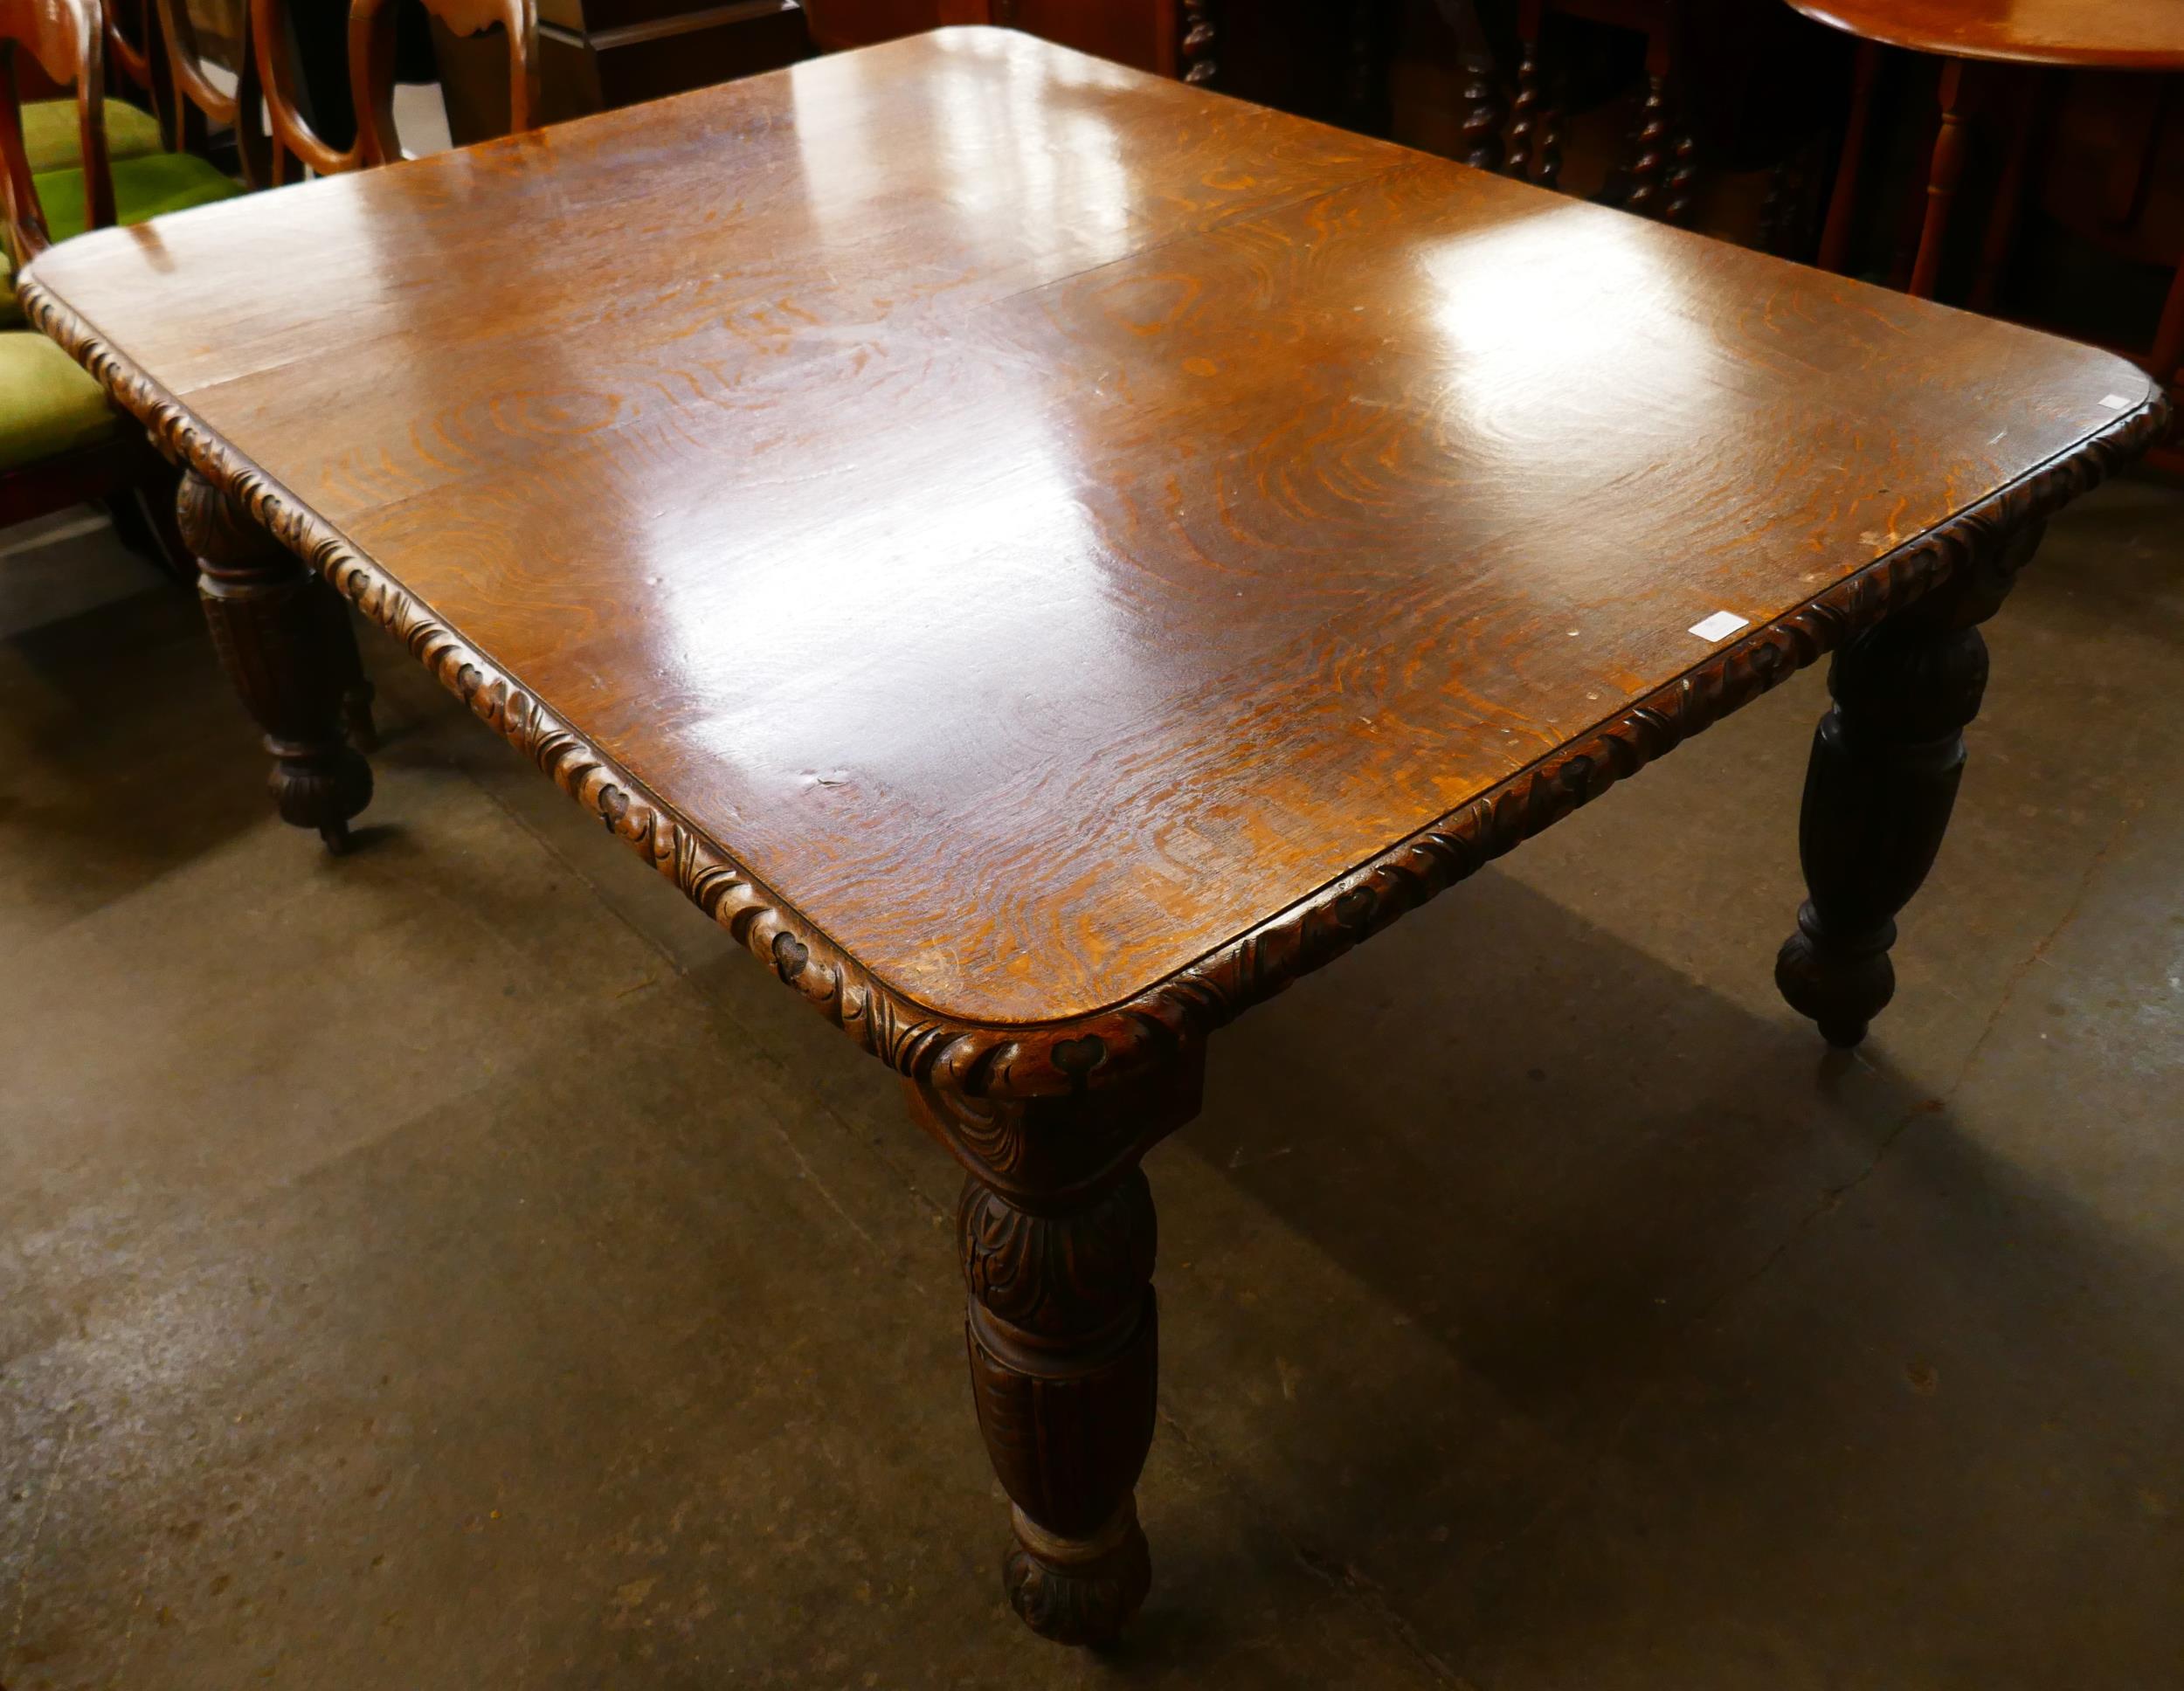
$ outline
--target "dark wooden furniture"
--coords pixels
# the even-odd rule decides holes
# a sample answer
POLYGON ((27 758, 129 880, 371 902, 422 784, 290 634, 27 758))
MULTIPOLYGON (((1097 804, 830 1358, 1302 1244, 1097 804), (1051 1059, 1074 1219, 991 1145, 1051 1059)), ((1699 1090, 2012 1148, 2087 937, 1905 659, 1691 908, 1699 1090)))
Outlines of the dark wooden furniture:
MULTIPOLYGON (((2023 79, 2042 67, 2184 72, 2184 7, 2170 0, 1788 0, 1801 14, 1861 38, 1850 121, 1819 258, 1823 267, 1840 270, 1848 263, 1881 49, 1890 47, 1938 57, 1939 117, 1926 190, 1925 216, 1909 286, 1914 295, 1932 298, 1939 286, 1953 207, 1971 145, 1966 108, 1968 79, 1978 73, 2019 78, 2018 101, 1972 299, 1976 307, 1992 304, 1999 270, 2008 254, 2035 134, 2023 79)), ((2164 383, 2174 380, 2184 360, 2184 266, 2180 266, 2145 363, 2164 383)))
POLYGON ((1466 138, 1476 137, 1466 161, 1550 187, 1558 185, 1564 114, 1545 39, 1551 14, 1631 31, 1645 42, 1644 91, 1625 157, 1617 169, 1608 197, 1626 209, 1676 224, 1690 216, 1695 143, 1676 79, 1688 21, 1684 0, 1518 0, 1516 17, 1518 52, 1503 145, 1499 89, 1489 66, 1466 61, 1466 138))
MULTIPOLYGON (((1009 27, 1134 68, 1204 85, 1219 75, 1222 23, 1217 0, 805 0, 812 38, 822 51, 840 52, 943 26, 989 24, 1009 27)), ((1379 0, 1354 0, 1353 10, 1363 14, 1379 0)))
POLYGON ((169 79, 169 100, 178 148, 196 155, 206 152, 216 136, 231 135, 245 183, 262 188, 272 180, 268 135, 259 116, 262 94, 246 10, 238 9, 243 38, 234 45, 233 66, 224 65, 205 51, 187 0, 153 0, 169 79))
MULTIPOLYGON (((12 258, 24 261, 47 247, 53 223, 104 227, 116 219, 116 194, 105 124, 105 24, 97 6, 84 0, 0 0, 0 232, 12 258), (40 175, 29 155, 18 92, 17 54, 25 55, 51 85, 70 91, 76 118, 71 168, 40 175), (67 193, 74 203, 46 209, 44 192, 67 193)), ((96 386, 53 358, 53 348, 11 321, 0 328, 0 528, 80 503, 134 501, 141 493, 151 540, 170 565, 178 565, 183 553, 169 514, 176 479, 139 428, 104 402, 96 386)))
MULTIPOLYGON (((791 65, 811 55, 812 48, 800 0, 540 0, 539 66, 543 93, 542 121, 552 122, 791 65)), ((444 35, 439 41, 443 82, 467 82, 466 66, 444 35)), ((460 117, 483 96, 450 95, 451 119, 459 141, 471 136, 460 117)))
POLYGON ((171 77, 165 62, 164 42, 153 0, 109 0, 103 9, 105 60, 109 95, 125 88, 140 96, 163 121, 165 143, 171 148, 179 144, 171 103, 171 77))
MULTIPOLYGON (((403 156, 393 114, 396 64, 395 0, 354 0, 349 15, 349 63, 356 135, 350 146, 335 147, 314 131, 297 95, 297 69, 289 52, 288 0, 251 0, 252 34, 270 135, 271 173, 275 183, 301 179, 304 169, 322 176, 391 162, 403 156)), ((535 0, 421 0, 425 10, 439 24, 460 39, 500 31, 506 64, 503 134, 531 128, 540 107, 535 0)))
POLYGON ((1014 1509, 1006 1591, 1028 1624, 1057 1639, 1109 1639, 1145 1595, 1150 1565, 1132 1494, 1155 1425, 1154 1209, 1139 1158, 1194 1114, 1210 1033, 1824 654, 1835 658, 1807 787, 1803 849, 1811 895, 1777 967, 1789 1000, 1844 1043, 1889 999, 1894 918, 1934 859, 1986 673, 1980 633, 2055 509, 2147 443, 2164 402, 2125 362, 994 31, 917 37, 648 107, 174 220, 155 246, 104 237, 49 254, 28 275, 28 309, 191 465, 183 507, 223 652, 274 755, 284 815, 338 829, 365 801, 364 764, 342 744, 306 587, 328 580, 861 1048, 900 1071, 914 1115, 965 1168, 959 1239, 978 1419, 1014 1509))

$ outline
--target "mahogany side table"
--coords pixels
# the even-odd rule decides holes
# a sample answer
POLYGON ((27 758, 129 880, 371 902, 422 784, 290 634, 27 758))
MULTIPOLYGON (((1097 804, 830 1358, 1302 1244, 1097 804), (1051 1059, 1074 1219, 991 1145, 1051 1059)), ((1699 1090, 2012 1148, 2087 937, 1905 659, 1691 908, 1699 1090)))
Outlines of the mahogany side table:
MULTIPOLYGON (((1850 114, 1819 256, 1822 268, 1840 271, 1847 261, 1860 171, 1882 48, 1893 47, 1940 58, 1939 121, 1926 190, 1927 203, 1910 284, 1912 294, 1932 298, 1939 283, 1949 224, 1968 148, 1962 95, 1970 65, 2184 72, 2184 9, 2170 0, 1787 0, 1802 15, 1860 38, 1850 114)), ((1996 275, 2008 252, 2035 126, 2022 120, 2015 129, 2000 180, 1973 305, 1980 309, 1992 301, 1996 275)), ((2184 265, 2179 266, 2145 364, 2158 381, 2170 383, 2184 362, 2184 265)))

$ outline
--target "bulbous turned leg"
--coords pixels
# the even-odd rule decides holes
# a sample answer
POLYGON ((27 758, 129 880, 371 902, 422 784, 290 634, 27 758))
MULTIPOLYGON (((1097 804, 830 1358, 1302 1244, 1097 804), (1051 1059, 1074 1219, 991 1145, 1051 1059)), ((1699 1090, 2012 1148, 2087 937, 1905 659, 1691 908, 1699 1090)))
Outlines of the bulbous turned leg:
MULTIPOLYGON (((1038 1634, 1060 1642, 1099 1646, 1112 1641, 1138 1610, 1149 1591, 1151 1566, 1133 1494, 1152 1441, 1158 1322, 1152 1284, 1157 1228, 1151 1194, 1138 1161, 1151 1144, 1196 1114, 1202 1076, 1202 1051, 1113 1089, 1012 1101, 971 1099, 910 1082, 912 1113, 969 1170, 958 1208, 960 1255, 967 1288, 966 1337, 973 1396, 989 1458, 1013 1503, 1013 1535, 1003 1559, 1004 1586, 1013 1610, 1038 1634)), ((1096 1038, 1071 1042, 1073 1060, 1103 1061, 1096 1038)))
POLYGON ((1966 758, 1963 730, 1978 713, 1987 675, 1987 652, 1977 624, 1992 613, 2039 538, 2036 529, 2016 537, 1992 561, 1971 569, 1961 582, 1853 639, 1836 652, 1828 677, 1834 704, 1818 725, 1809 761, 1800 821, 1800 853, 1809 896, 1799 912, 1797 929, 1780 949, 1775 970, 1778 986, 1792 1007, 1815 1021, 1830 1045, 1855 1046, 1893 995, 1896 979, 1889 953, 1897 935, 1895 918, 1922 884, 1936 859, 1956 797, 1966 758))
POLYGON ((1134 1489, 1154 1434, 1158 1314, 1151 1284, 1157 1225, 1144 1174, 1135 1168, 1095 1202, 1068 1215, 1030 1215, 973 1177, 967 1178, 959 1209, 960 1239, 969 1297, 966 1324, 971 1374, 980 1426, 997 1474, 1013 1503, 1014 1537, 1004 1557, 1004 1584, 1013 1610, 1036 1632, 1061 1643, 1109 1643, 1140 1608, 1151 1583, 1148 1546, 1137 1518, 1134 1489))
POLYGON ((269 783, 283 820, 317 830, 331 851, 346 846, 349 820, 367 805, 373 788, 369 764, 342 737, 342 711, 362 679, 352 634, 338 596, 259 526, 232 500, 193 473, 184 477, 176 500, 178 527, 198 565, 200 598, 222 666, 263 733, 273 764, 269 783))

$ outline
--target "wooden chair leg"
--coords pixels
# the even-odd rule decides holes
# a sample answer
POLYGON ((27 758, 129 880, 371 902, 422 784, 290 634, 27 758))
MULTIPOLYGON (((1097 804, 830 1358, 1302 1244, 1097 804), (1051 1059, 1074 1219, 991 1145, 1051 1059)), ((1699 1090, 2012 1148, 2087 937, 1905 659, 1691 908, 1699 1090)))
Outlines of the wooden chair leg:
POLYGON ((181 535, 176 519, 176 501, 182 473, 147 449, 148 467, 137 480, 111 493, 104 503, 117 534, 126 546, 151 560, 178 582, 193 586, 197 579, 197 567, 181 535))
POLYGON ((1358 0, 1349 8, 1348 61, 1344 91, 1344 126, 1363 134, 1386 137, 1393 130, 1389 54, 1391 29, 1387 0, 1358 0))
POLYGON ((1676 95, 1670 41, 1664 31, 1648 37, 1646 92, 1633 140, 1623 208, 1669 224, 1681 224, 1689 218, 1696 147, 1676 95))
POLYGON ((2037 70, 2029 70, 2013 79, 2012 132, 1969 302, 1973 310, 1991 313, 1999 294, 2001 278, 2012 250, 2027 191, 2029 163, 2045 127, 2042 120, 2049 79, 2037 70))
POLYGON ((1532 178, 1539 186, 1559 189, 1568 93, 1565 67, 1555 58, 1547 61, 1547 81, 1538 117, 1538 161, 1532 178))
POLYGON ((1943 61, 1939 92, 1940 119, 1928 182, 1926 208, 1908 291, 1915 297, 1930 299, 1935 296, 1946 251, 1947 231, 1954 197, 1963 172, 1967 141, 1961 99, 1966 61, 1952 59, 1943 61))
POLYGON ((2146 367, 2150 374, 2166 387, 2176 383, 2181 365, 2184 365, 2184 264, 2180 264, 2173 278, 2146 367))
POLYGON ((1460 60, 1465 78, 1460 93, 1462 114, 1461 131, 1464 146, 1463 162, 1475 168, 1498 171, 1503 157, 1502 134, 1503 109, 1491 53, 1482 41, 1468 46, 1460 60))
POLYGON ((1218 44, 1218 27, 1213 14, 1213 0, 1180 0, 1182 33, 1178 58, 1183 67, 1180 79, 1196 86, 1211 83, 1220 72, 1215 53, 1218 44))
POLYGON ((1531 180, 1538 168, 1540 154, 1538 145, 1543 94, 1540 42, 1545 23, 1545 0, 1524 0, 1517 15, 1519 54, 1505 156, 1502 166, 1505 174, 1517 180, 1531 180))
POLYGON ((1818 267, 1838 273, 1845 273, 1856 215, 1858 187, 1881 59, 1881 48, 1874 42, 1861 40, 1857 49, 1847 124, 1817 259, 1818 267))

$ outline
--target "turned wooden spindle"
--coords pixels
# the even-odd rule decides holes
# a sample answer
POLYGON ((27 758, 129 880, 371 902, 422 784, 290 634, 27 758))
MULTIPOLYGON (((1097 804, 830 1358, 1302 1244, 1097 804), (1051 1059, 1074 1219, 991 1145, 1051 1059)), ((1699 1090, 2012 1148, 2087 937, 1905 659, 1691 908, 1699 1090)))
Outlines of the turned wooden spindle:
POLYGON ((1925 217, 1908 292, 1919 298, 1933 298, 1939 284, 1952 204, 1962 174, 1968 144, 1961 100, 1965 61, 1951 59, 1942 64, 1939 92, 1940 119, 1929 176, 1925 217))
POLYGON ((1543 87, 1540 42, 1545 23, 1545 0, 1525 0, 1518 11, 1517 23, 1519 51, 1514 98, 1510 107, 1506 153, 1503 166, 1504 173, 1518 180, 1533 180, 1542 157, 1541 132, 1543 87))
POLYGON ((1464 79, 1459 94, 1462 109, 1462 162, 1475 168, 1491 170, 1499 169, 1503 155, 1501 129, 1503 114, 1491 54, 1482 44, 1467 49, 1461 59, 1464 79))

